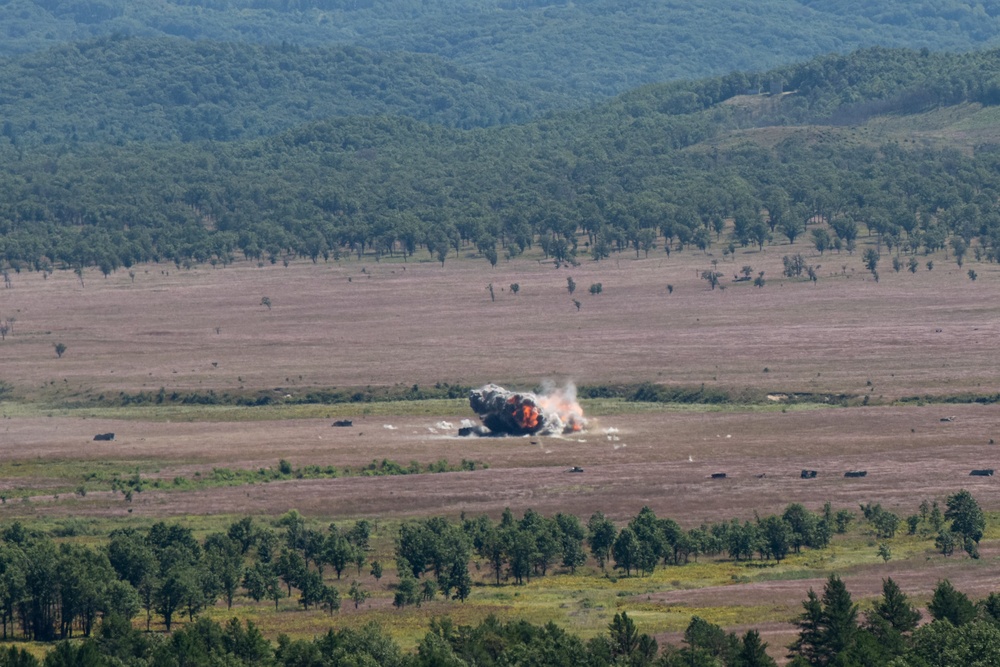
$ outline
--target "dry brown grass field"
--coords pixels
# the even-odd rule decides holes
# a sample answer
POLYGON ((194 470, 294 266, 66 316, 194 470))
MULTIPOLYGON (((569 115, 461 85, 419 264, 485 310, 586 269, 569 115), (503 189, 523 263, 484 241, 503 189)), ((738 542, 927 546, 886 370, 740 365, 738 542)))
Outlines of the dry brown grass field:
MULTIPOLYGON (((735 260, 691 251, 637 258, 634 252, 569 268, 527 257, 491 268, 485 260, 451 256, 446 263, 356 260, 262 266, 242 261, 226 268, 149 265, 104 276, 88 270, 82 282, 70 272, 18 274, 0 296, 0 318, 16 317, 12 333, 0 345, 0 380, 11 389, 0 407, 0 492, 33 496, 31 501, 0 504, 0 521, 22 517, 181 518, 199 515, 278 515, 291 508, 322 519, 399 518, 515 511, 572 512, 584 518, 599 510, 623 522, 645 505, 686 525, 780 511, 789 502, 857 509, 858 502, 879 502, 905 516, 919 504, 968 487, 986 510, 1000 511, 1000 492, 994 478, 969 478, 970 469, 997 467, 1000 404, 942 404, 945 397, 1000 392, 1000 268, 973 261, 960 268, 943 254, 921 258, 918 272, 894 272, 884 251, 879 283, 861 266, 865 237, 856 253, 816 255, 805 243, 737 251, 735 260), (475 418, 464 401, 429 401, 426 407, 388 403, 282 407, 281 400, 315 388, 497 383, 528 389, 546 380, 602 384, 647 382, 774 394, 846 394, 854 407, 774 402, 721 408, 595 401, 584 404, 599 415, 584 434, 562 437, 460 439, 437 422, 475 418), (400 463, 475 460, 490 467, 473 471, 385 477, 345 477, 170 490, 170 479, 210 474, 214 467, 257 469, 285 459, 296 465, 355 467, 386 458, 400 463), (171 391, 272 391, 279 404, 263 408, 164 406, 123 408, 67 407, 71 402, 162 388, 171 391), (75 496, 65 488, 80 471, 138 471, 166 488, 147 488, 128 504, 108 491, 75 496), (781 257, 799 251, 818 268, 818 283, 781 277, 781 257), (731 280, 745 264, 768 279, 763 288, 731 280), (712 290, 698 275, 716 259, 725 289, 712 290), (332 418, 353 418, 352 428, 331 428, 332 418), (94 433, 115 431, 113 442, 93 442, 94 433), (866 479, 844 479, 849 469, 867 469, 866 479), (920 395, 937 400, 902 404, 897 399, 920 395), (816 480, 798 479, 803 467, 819 471, 816 480), (587 287, 600 281, 604 292, 592 296, 587 287), (572 298, 566 287, 570 275, 578 285, 572 298), (55 342, 67 346, 61 359, 53 352, 55 342)), ((766 630, 779 645, 804 591, 823 579, 680 586, 665 577, 656 592, 617 599, 666 639, 681 624, 655 620, 662 611, 730 607, 716 617, 730 628, 749 626, 766 605, 766 630)), ((885 566, 853 560, 844 577, 863 596, 874 596, 885 573, 901 578, 920 597, 942 576, 953 576, 977 595, 1000 585, 984 568, 997 561, 994 546, 985 541, 983 560, 933 558, 921 546, 885 566)), ((601 625, 566 611, 560 619, 586 633, 601 625)), ((802 568, 838 569, 836 552, 802 568)), ((387 614, 384 600, 372 602, 372 614, 387 614)))

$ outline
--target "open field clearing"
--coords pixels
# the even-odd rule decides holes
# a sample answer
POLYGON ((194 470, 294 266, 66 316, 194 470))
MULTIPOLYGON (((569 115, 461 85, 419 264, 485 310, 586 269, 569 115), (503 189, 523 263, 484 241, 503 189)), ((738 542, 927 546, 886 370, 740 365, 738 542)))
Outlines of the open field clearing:
POLYGON ((974 282, 943 255, 923 259, 916 274, 882 266, 879 284, 862 267, 861 252, 818 256, 802 243, 795 246, 770 246, 765 253, 738 250, 734 261, 690 251, 635 260, 633 255, 556 270, 552 264, 520 259, 491 269, 486 261, 408 262, 265 265, 240 262, 226 269, 177 270, 171 265, 137 266, 134 283, 123 270, 105 279, 96 271, 85 272, 84 285, 70 272, 17 274, 10 289, 0 290, 0 315, 17 318, 12 332, 0 346, 1 380, 23 395, 42 400, 112 398, 120 392, 275 390, 276 400, 317 387, 499 382, 523 386, 567 377, 581 384, 641 382, 785 392, 847 393, 888 399, 916 394, 993 393, 999 364, 992 346, 1000 335, 1000 280, 996 266, 974 262, 980 278, 974 282), (799 252, 818 267, 818 283, 781 278, 782 255, 799 252), (766 287, 728 282, 744 265, 765 273, 766 287), (712 291, 699 275, 715 258, 727 289, 712 291), (566 288, 570 275, 580 287, 572 298, 566 288), (591 295, 587 287, 600 281, 604 293, 591 295), (61 359, 52 350, 57 342, 68 348, 61 359), (926 259, 935 260, 935 270, 926 271, 926 259), (494 285, 496 301, 491 301, 487 285, 494 285))
POLYGON ((995 466, 999 407, 995 405, 927 405, 756 411, 622 413, 598 418, 587 433, 562 437, 456 438, 454 424, 472 415, 455 412, 433 418, 406 416, 356 417, 353 428, 332 428, 328 419, 235 422, 152 422, 60 417, 12 418, 2 421, 0 484, 10 495, 39 495, 31 506, 10 502, 0 508, 0 516, 28 513, 90 515, 184 516, 194 514, 280 514, 294 507, 307 515, 336 519, 488 513, 497 516, 506 505, 519 512, 531 507, 546 514, 566 510, 584 516, 599 510, 619 520, 632 515, 644 504, 685 524, 780 511, 788 502, 801 502, 814 509, 828 501, 839 507, 869 501, 912 512, 913 498, 938 497, 966 485, 986 508, 1000 510, 1000 491, 991 478, 969 478, 970 469, 995 466), (488 470, 327 479, 292 479, 237 486, 208 484, 215 468, 250 469, 275 468, 282 458, 298 469, 309 465, 356 470, 383 458, 400 464, 473 461, 488 470), (137 471, 164 488, 147 488, 127 505, 120 496, 95 491, 80 499, 69 494, 94 475, 127 477, 137 471), (92 433, 116 431, 114 442, 92 442, 92 433), (175 476, 204 485, 171 489, 175 476), (866 479, 844 479, 844 471, 868 470, 866 479), (799 479, 800 469, 818 470, 817 479, 799 479), (52 500, 50 488, 64 490, 59 502, 52 500), (584 467, 582 475, 565 472, 571 465, 584 467), (710 479, 715 472, 726 472, 728 479, 710 479), (453 429, 441 429, 441 421, 451 422, 453 429))

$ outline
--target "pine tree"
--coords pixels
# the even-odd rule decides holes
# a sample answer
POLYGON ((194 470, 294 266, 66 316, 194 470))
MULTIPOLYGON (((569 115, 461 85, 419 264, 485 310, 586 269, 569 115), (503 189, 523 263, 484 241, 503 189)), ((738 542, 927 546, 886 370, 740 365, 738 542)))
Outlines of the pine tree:
POLYGON ((819 660, 819 648, 822 642, 823 607, 814 590, 810 589, 807 594, 807 599, 802 603, 804 610, 797 623, 799 630, 799 636, 790 647, 789 657, 801 657, 810 665, 822 664, 819 660))
POLYGON ((818 598, 813 590, 809 591, 807 600, 803 602, 804 612, 798 623, 800 630, 799 638, 792 644, 790 657, 801 656, 810 665, 824 666, 834 663, 838 655, 848 650, 853 646, 859 630, 857 620, 858 609, 841 579, 836 575, 831 575, 824 588, 822 600, 818 598))
POLYGON ((947 620, 956 627, 967 623, 975 618, 976 608, 966 595, 955 589, 947 579, 940 582, 935 589, 932 599, 928 606, 928 610, 935 620, 947 620))
POLYGON ((777 667, 777 663, 766 652, 767 644, 761 641, 759 633, 755 630, 749 630, 744 636, 741 643, 741 647, 734 664, 738 667, 777 667))
POLYGON ((916 628, 921 616, 920 612, 915 609, 909 602, 908 598, 900 589, 891 577, 884 580, 882 589, 883 593, 882 597, 874 606, 872 613, 884 619, 895 630, 901 633, 911 632, 916 628))
POLYGON ((824 589, 823 602, 823 652, 828 658, 828 662, 833 660, 838 654, 848 649, 852 644, 858 630, 858 610, 857 605, 853 604, 851 597, 842 580, 837 575, 831 575, 824 589))

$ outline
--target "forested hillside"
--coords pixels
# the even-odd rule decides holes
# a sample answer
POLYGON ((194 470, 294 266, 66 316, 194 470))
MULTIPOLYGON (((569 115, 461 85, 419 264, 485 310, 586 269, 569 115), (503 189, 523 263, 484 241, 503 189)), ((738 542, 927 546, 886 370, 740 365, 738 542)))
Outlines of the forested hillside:
POLYGON ((359 47, 321 47, 312 49, 232 43, 192 42, 187 40, 103 38, 0 61, 0 117, 4 122, 4 133, 18 144, 59 143, 66 141, 152 141, 231 140, 269 135, 307 121, 346 115, 396 114, 462 128, 520 122, 551 108, 573 106, 572 99, 470 72, 428 55, 372 52, 359 47))
POLYGON ((334 259, 347 252, 408 256, 425 249, 441 261, 463 249, 493 263, 540 244, 546 255, 562 261, 601 260, 616 252, 779 244, 813 230, 829 234, 829 247, 851 249, 862 227, 895 249, 915 253, 958 244, 984 258, 997 259, 1000 252, 1000 152, 987 142, 961 151, 929 142, 914 143, 904 116, 959 103, 971 112, 997 102, 998 51, 958 56, 878 49, 830 57, 756 76, 739 74, 692 83, 651 86, 589 111, 556 115, 525 125, 463 131, 396 117, 334 119, 308 124, 268 139, 235 143, 106 146, 87 144, 26 149, 9 140, 2 150, 1 257, 15 268, 98 265, 107 271, 151 259, 227 262, 237 256, 274 261, 289 256, 334 259), (750 81, 781 78, 793 92, 779 96, 739 95, 750 81), (891 117, 904 129, 898 134, 870 134, 860 124, 837 131, 836 124, 891 117))
POLYGON ((304 46, 351 44, 377 50, 408 51, 438 55, 475 71, 569 92, 585 99, 616 94, 645 83, 722 74, 734 70, 765 69, 822 54, 876 45, 956 50, 965 50, 997 44, 1000 26, 995 2, 974 3, 955 0, 814 2, 810 0, 760 0, 751 4, 737 0, 711 0, 704 2, 585 0, 571 2, 540 0, 169 0, 164 2, 113 0, 3 0, 0 4, 0 54, 17 54, 104 35, 173 36, 199 40, 270 43, 290 42, 304 46))

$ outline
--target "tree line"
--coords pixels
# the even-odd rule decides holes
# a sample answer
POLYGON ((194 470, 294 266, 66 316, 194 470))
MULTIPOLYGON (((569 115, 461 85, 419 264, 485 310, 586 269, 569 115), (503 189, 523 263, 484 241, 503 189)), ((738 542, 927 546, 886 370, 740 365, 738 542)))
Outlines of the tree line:
MULTIPOLYGON (((365 518, 347 526, 313 527, 294 509, 270 525, 245 518, 198 541, 189 528, 159 521, 146 530, 124 528, 111 531, 104 545, 94 548, 56 542, 49 536, 14 522, 0 532, 0 615, 3 637, 42 641, 91 635, 99 619, 115 615, 127 620, 143 615, 148 632, 155 614, 169 633, 178 617, 194 621, 200 611, 221 601, 230 608, 238 597, 277 607, 282 599, 296 597, 301 608, 337 612, 345 595, 357 606, 372 594, 359 579, 368 574, 377 584, 390 568, 371 555, 374 524, 365 518), (353 580, 347 592, 339 584, 345 575, 353 580)), ((401 608, 440 597, 465 602, 475 585, 468 565, 486 566, 486 584, 522 584, 557 571, 572 572, 592 559, 604 571, 612 565, 618 576, 650 574, 658 567, 679 567, 700 556, 745 561, 755 558, 779 562, 791 553, 827 547, 834 533, 844 533, 857 516, 847 509, 834 512, 828 503, 819 514, 793 503, 781 514, 686 528, 646 507, 620 528, 598 511, 585 524, 575 515, 559 513, 549 518, 529 509, 518 520, 508 508, 496 523, 485 515, 453 522, 439 516, 402 524, 395 539, 394 606, 401 608)), ((956 542, 978 559, 977 546, 985 528, 985 517, 972 495, 964 490, 947 497, 944 513, 936 503, 909 525, 915 535, 924 521, 937 532, 936 545, 949 534, 953 552, 956 542)), ((898 516, 878 505, 861 506, 865 530, 878 539, 891 539, 901 522, 898 516)))

